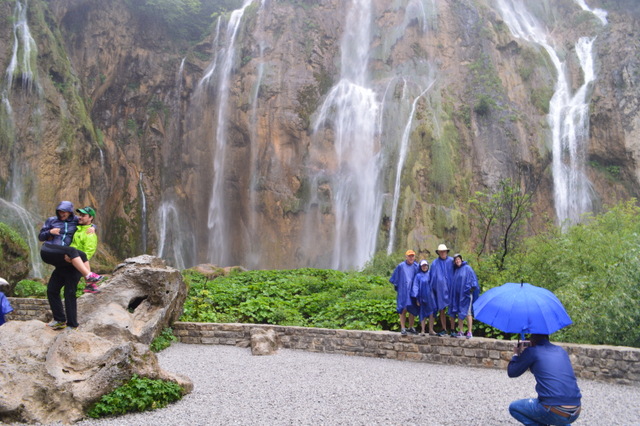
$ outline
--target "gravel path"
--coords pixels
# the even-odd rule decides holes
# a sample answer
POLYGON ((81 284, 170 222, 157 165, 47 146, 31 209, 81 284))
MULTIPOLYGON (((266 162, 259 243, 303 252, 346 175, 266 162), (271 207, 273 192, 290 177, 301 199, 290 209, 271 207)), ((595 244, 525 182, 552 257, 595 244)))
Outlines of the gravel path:
MULTIPOLYGON (((508 404, 515 399, 535 396, 533 376, 529 373, 515 379, 509 379, 505 371, 306 352, 282 349, 274 356, 252 356, 249 349, 226 346, 181 344, 177 343, 159 354, 160 363, 166 370, 186 375, 194 381, 194 391, 178 402, 161 410, 123 416, 112 420, 84 421, 77 425, 309 425, 314 424, 339 425, 486 425, 517 424, 508 414, 508 404)), ((640 425, 640 387, 624 386, 579 379, 582 395, 583 413, 575 424, 590 425, 640 425)))

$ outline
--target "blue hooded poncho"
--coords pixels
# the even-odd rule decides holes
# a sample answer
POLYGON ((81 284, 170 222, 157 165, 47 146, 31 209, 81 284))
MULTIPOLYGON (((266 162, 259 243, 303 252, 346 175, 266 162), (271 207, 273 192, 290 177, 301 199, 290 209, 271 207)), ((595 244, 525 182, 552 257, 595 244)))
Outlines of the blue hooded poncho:
POLYGON ((397 313, 401 313, 405 308, 411 315, 418 315, 419 311, 418 306, 412 301, 411 294, 414 278, 419 269, 417 264, 415 262, 410 265, 405 261, 402 261, 395 269, 389 281, 393 284, 397 294, 397 313))
POLYGON ((450 294, 450 308, 449 315, 452 317, 465 317, 472 314, 471 310, 472 296, 474 302, 479 297, 479 287, 477 277, 471 266, 464 260, 459 268, 454 268, 452 284, 450 294))
POLYGON ((420 321, 428 317, 437 311, 435 298, 431 286, 430 270, 424 271, 420 268, 414 279, 412 290, 412 297, 416 299, 419 303, 419 311, 420 321))
POLYGON ((453 258, 448 255, 446 259, 437 258, 432 262, 430 270, 431 282, 431 286, 436 302, 436 306, 438 311, 445 309, 450 304, 449 288, 452 282, 453 270, 453 258))
POLYGON ((7 298, 3 292, 0 292, 0 325, 4 324, 5 322, 4 316, 9 313, 13 311, 13 309, 10 304, 7 298))

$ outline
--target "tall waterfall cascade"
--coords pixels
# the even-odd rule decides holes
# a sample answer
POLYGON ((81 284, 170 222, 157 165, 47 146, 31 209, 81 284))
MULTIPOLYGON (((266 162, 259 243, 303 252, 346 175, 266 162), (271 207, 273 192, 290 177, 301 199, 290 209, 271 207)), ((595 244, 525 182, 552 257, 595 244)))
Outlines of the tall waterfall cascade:
MULTIPOLYGON (((5 73, 1 88, 0 121, 1 126, 5 134, 1 137, 12 147, 11 162, 12 172, 5 188, 0 188, 0 192, 4 198, 0 197, 0 220, 13 226, 24 238, 30 249, 31 271, 34 277, 39 278, 43 276, 44 266, 39 256, 39 244, 34 225, 43 221, 25 208, 29 200, 25 200, 24 179, 29 174, 19 156, 15 135, 16 118, 11 101, 11 96, 15 89, 19 89, 24 96, 40 96, 42 90, 37 80, 36 62, 37 54, 37 46, 29 27, 27 16, 28 0, 16 0, 12 21, 13 44, 11 57, 5 73)), ((38 109, 32 113, 38 115, 38 109)))
MULTIPOLYGON (((548 120, 552 134, 552 165, 554 188, 554 201, 557 219, 560 225, 566 226, 578 223, 583 215, 593 210, 594 192, 586 173, 586 153, 588 144, 590 87, 596 78, 594 70, 593 49, 595 38, 580 37, 574 46, 584 78, 581 86, 572 94, 567 65, 553 46, 553 42, 545 27, 527 10, 526 3, 520 0, 498 0, 498 6, 507 25, 514 36, 528 41, 543 48, 549 55, 557 73, 557 79, 554 92, 550 102, 548 120)), ((600 10, 600 13, 592 12, 606 25, 606 12, 600 10)), ((575 0, 584 9, 590 11, 583 0, 575 0)))

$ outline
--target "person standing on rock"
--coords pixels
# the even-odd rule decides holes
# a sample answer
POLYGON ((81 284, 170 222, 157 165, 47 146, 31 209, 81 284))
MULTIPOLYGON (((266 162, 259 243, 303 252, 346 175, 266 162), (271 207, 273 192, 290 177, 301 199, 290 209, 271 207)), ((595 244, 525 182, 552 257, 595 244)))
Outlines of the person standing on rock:
MULTIPOLYGON (((77 319, 77 310, 76 295, 77 285, 82 274, 88 282, 96 282, 102 279, 103 277, 90 271, 88 267, 88 258, 84 252, 71 246, 80 218, 73 214, 73 204, 68 201, 62 201, 56 209, 56 216, 48 218, 39 233, 39 239, 46 242, 42 246, 40 254, 43 261, 55 267, 47 284, 47 295, 54 320, 47 325, 54 329, 63 329, 68 326, 74 328, 78 326, 77 319), (63 309, 59 292, 64 287, 65 305, 63 309)), ((92 234, 96 240, 97 248, 97 237, 92 226, 85 228, 85 234, 92 234)), ((88 248, 84 244, 82 248, 88 248)))
POLYGON ((521 423, 527 425, 563 425, 573 423, 579 416, 581 409, 581 394, 569 356, 564 349, 556 345, 551 344, 547 334, 531 334, 530 339, 530 347, 524 349, 521 341, 514 349, 514 354, 508 365, 508 376, 512 378, 520 376, 529 369, 536 379, 536 390, 539 398, 530 398, 513 401, 509 407, 510 414, 521 423))
POLYGON ((414 278, 412 292, 412 297, 415 298, 419 307, 419 315, 421 327, 421 334, 425 334, 426 323, 427 317, 429 320, 429 335, 436 335, 434 328, 434 314, 436 311, 436 305, 430 281, 429 264, 427 260, 424 259, 420 261, 419 267, 419 271, 414 278))
POLYGON ((397 311, 399 318, 402 335, 411 334, 417 334, 414 326, 415 318, 419 313, 419 308, 414 302, 411 296, 413 281, 418 271, 418 266, 415 262, 415 253, 412 249, 405 252, 405 261, 398 264, 389 280, 394 286, 397 293, 397 311), (409 318, 409 329, 405 328, 407 313, 409 318))
POLYGON ((454 260, 454 269, 450 294, 450 306, 449 315, 451 319, 451 324, 452 332, 455 332, 455 321, 458 320, 458 331, 456 337, 465 337, 468 339, 472 338, 473 317, 472 312, 472 307, 473 301, 478 299, 479 293, 479 287, 477 277, 471 266, 465 261, 463 261, 461 254, 455 254, 453 258, 454 260), (467 318, 467 333, 463 335, 463 320, 467 318))
POLYGON ((443 336, 447 336, 446 318, 445 311, 450 303, 449 289, 451 285, 453 273, 453 258, 448 256, 449 250, 445 244, 440 244, 435 252, 438 256, 432 263, 430 268, 431 286, 436 302, 436 310, 440 312, 440 319, 442 330, 438 335, 443 336))

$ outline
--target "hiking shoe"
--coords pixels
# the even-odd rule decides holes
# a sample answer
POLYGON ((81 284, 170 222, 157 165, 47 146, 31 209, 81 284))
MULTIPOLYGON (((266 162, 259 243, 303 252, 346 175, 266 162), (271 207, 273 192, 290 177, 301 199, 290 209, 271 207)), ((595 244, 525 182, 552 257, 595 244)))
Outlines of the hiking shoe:
POLYGON ((447 335, 447 331, 445 330, 440 331, 442 332, 437 333, 437 334, 439 337, 443 337, 447 335))
POLYGON ((438 334, 434 332, 429 331, 431 332, 427 333, 431 336, 438 336, 438 334))
POLYGON ((466 335, 462 332, 458 332, 456 336, 458 338, 464 338, 465 336, 466 335))
POLYGON ((46 325, 54 330, 61 330, 66 328, 67 326, 65 322, 62 322, 56 321, 55 320, 51 322, 46 325))
POLYGON ((89 282, 90 283, 95 283, 100 281, 104 279, 104 277, 93 272, 92 272, 88 275, 90 276, 85 277, 85 281, 89 282))
POLYGON ((98 287, 95 283, 90 283, 86 285, 83 291, 86 293, 91 293, 96 294, 94 293, 99 293, 100 291, 98 287))
POLYGON ((407 333, 412 334, 418 334, 415 328, 413 327, 407 329, 407 333))
POLYGON ((401 331, 401 335, 407 335, 407 331, 406 328, 402 328, 401 331))
POLYGON ((471 339, 473 337, 471 332, 469 330, 466 334, 466 339, 471 339))
POLYGON ((453 331, 450 333, 450 337, 454 338, 458 337, 458 334, 460 333, 453 331))

